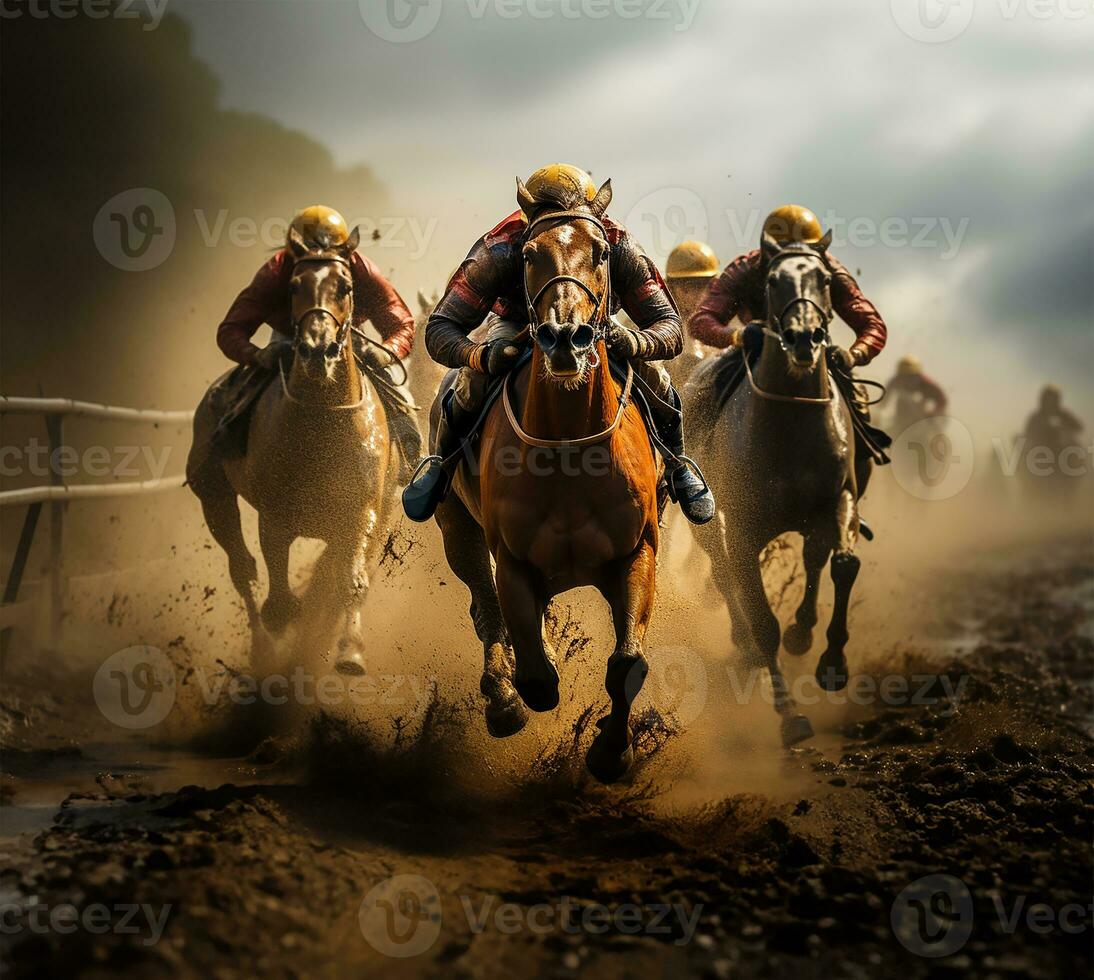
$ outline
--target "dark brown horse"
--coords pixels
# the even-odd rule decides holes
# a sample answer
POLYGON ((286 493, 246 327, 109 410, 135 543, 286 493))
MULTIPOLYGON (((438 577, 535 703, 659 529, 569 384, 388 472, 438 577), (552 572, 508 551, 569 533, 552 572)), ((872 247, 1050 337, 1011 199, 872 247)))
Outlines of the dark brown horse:
POLYGON ((605 340, 611 300, 609 245, 601 219, 612 195, 607 182, 587 208, 539 216, 531 222, 523 256, 533 352, 530 364, 507 380, 506 396, 492 407, 482 429, 475 465, 461 465, 454 478, 454 490, 436 512, 450 566, 472 592, 471 616, 484 647, 483 691, 489 732, 498 738, 519 731, 527 721, 524 705, 536 711, 549 711, 558 705, 558 672, 543 635, 545 609, 552 598, 575 587, 596 586, 610 604, 617 638, 605 679, 612 706, 586 756, 588 768, 602 783, 620 779, 632 762, 629 712, 648 670, 642 649, 654 599, 658 522, 658 464, 639 411, 627 398, 629 382, 621 386, 609 369, 605 340), (515 657, 515 671, 507 651, 510 640, 515 657))
MULTIPOLYGON (((820 572, 830 559, 836 601, 816 675, 821 686, 836 691, 847 684, 846 644, 848 604, 860 562, 854 551, 859 532, 855 445, 850 410, 830 380, 826 355, 831 309, 828 271, 822 256, 830 240, 830 234, 817 244, 781 246, 764 235, 767 315, 762 350, 754 368, 745 360, 746 379, 721 406, 697 404, 686 397, 703 389, 701 374, 685 395, 685 413, 697 430, 690 436, 719 505, 718 519, 693 531, 711 559, 715 581, 729 606, 734 641, 750 666, 768 667, 787 745, 812 736, 810 721, 798 712, 777 663, 781 629, 765 593, 758 553, 772 540, 787 531, 802 534, 806 590, 793 623, 782 638, 787 652, 800 656, 810 649, 816 617, 820 572)), ((717 370, 717 358, 698 370, 717 370)))
MULTIPOLYGON (((383 406, 355 358, 351 341, 353 294, 349 257, 359 241, 356 229, 346 244, 322 253, 311 252, 294 230, 288 243, 296 262, 290 286, 294 329, 292 363, 260 396, 250 416, 246 454, 225 459, 209 448, 218 419, 211 402, 215 385, 199 404, 194 423, 194 441, 187 467, 188 481, 201 502, 209 530, 227 554, 232 582, 242 597, 255 639, 261 623, 273 634, 280 634, 302 609, 302 600, 289 589, 289 549, 298 536, 327 542, 313 576, 310 594, 336 616, 337 668, 344 673, 363 673, 363 638, 359 611, 394 503, 395 483, 390 470, 390 442, 383 406), (258 511, 260 544, 269 574, 269 593, 259 615, 256 562, 242 535, 238 502, 240 495, 258 511)), ((306 640, 326 643, 319 624, 309 617, 306 640)))

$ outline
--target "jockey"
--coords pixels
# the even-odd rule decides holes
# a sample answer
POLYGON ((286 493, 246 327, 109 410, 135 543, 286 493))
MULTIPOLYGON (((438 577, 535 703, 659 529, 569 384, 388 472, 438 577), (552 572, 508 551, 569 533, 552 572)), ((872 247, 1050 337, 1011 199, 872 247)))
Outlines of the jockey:
MULTIPOLYGON (((384 405, 392 434, 403 458, 403 483, 408 479, 421 452, 421 438, 409 401, 388 372, 396 357, 403 358, 410 352, 414 338, 414 319, 403 300, 371 260, 355 252, 350 256, 354 287, 354 326, 359 328, 370 319, 387 347, 369 344, 356 329, 352 333, 353 348, 360 364, 374 376, 378 395, 384 405)), ((217 344, 227 357, 269 381, 283 359, 291 356, 293 331, 290 290, 294 264, 289 248, 282 248, 260 268, 249 285, 237 296, 217 330, 217 344), (260 349, 250 339, 263 323, 269 324, 273 331, 270 344, 260 349)), ((344 244, 351 235, 344 219, 335 209, 315 204, 300 211, 290 224, 311 248, 328 248, 344 244)), ((231 423, 240 417, 238 412, 230 418, 231 423)))
MULTIPOLYGON (((762 341, 761 322, 765 314, 766 269, 762 249, 755 249, 733 260, 710 285, 688 325, 691 336, 702 343, 719 348, 744 348, 750 355, 762 341), (729 326, 735 316, 745 325, 744 329, 729 326)), ((884 348, 887 338, 887 328, 876 307, 865 297, 851 273, 826 250, 822 255, 831 274, 830 294, 833 310, 854 331, 856 338, 850 348, 829 347, 829 365, 840 375, 850 378, 854 368, 869 364, 884 348)), ((764 222, 763 233, 782 245, 793 243, 815 244, 823 238, 820 222, 812 211, 800 205, 783 205, 771 212, 764 222)), ((856 397, 846 399, 859 421, 855 428, 858 451, 856 458, 860 495, 869 477, 868 461, 888 462, 883 450, 892 442, 886 434, 870 425, 869 405, 857 389, 856 397)), ((707 392, 696 392, 697 403, 705 403, 707 392)), ((715 380, 716 375, 708 374, 702 379, 708 384, 715 380)), ((739 352, 729 356, 741 357, 739 352)))
MULTIPOLYGON (((442 461, 455 454, 479 415, 490 379, 505 376, 515 365, 522 353, 511 342, 529 323, 523 284, 522 251, 529 219, 547 212, 587 206, 598 192, 589 174, 576 167, 557 163, 537 170, 525 185, 536 206, 512 214, 476 242, 448 284, 446 291, 427 323, 425 341, 430 355, 443 366, 460 369, 451 397, 447 397, 437 436, 436 454, 423 461, 420 473, 404 493, 404 505, 415 520, 427 520, 444 498, 450 480, 442 461), (484 342, 476 342, 467 336, 492 312, 484 342)), ((603 218, 611 249, 612 310, 624 309, 638 329, 615 323, 607 339, 612 356, 632 363, 636 380, 647 395, 659 437, 666 446, 668 492, 693 523, 706 523, 715 510, 709 490, 684 456, 682 417, 679 398, 665 370, 649 362, 673 358, 682 350, 680 318, 658 270, 622 226, 603 218)))
POLYGON ((708 353, 698 341, 687 332, 687 324, 711 282, 721 272, 721 266, 713 249, 706 243, 695 240, 687 240, 676 246, 670 253, 666 261, 665 274, 666 283, 679 311, 682 324, 685 328, 685 348, 682 354, 669 363, 668 369, 673 379, 678 385, 686 381, 692 370, 708 353))
POLYGON ((901 358, 897 364, 896 372, 886 386, 886 400, 896 397, 899 405, 900 399, 909 398, 918 404, 921 418, 935 416, 944 414, 948 403, 947 396, 941 387, 923 372, 922 365, 918 358, 909 355, 901 358))

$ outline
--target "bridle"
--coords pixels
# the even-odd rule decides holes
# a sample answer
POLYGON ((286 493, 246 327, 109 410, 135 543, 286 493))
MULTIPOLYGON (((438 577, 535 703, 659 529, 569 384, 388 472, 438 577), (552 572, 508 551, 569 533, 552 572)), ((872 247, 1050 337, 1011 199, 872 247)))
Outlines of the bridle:
MULTIPOLYGON (((542 324, 535 306, 548 289, 561 283, 572 283, 585 292, 594 303, 593 320, 587 324, 592 329, 593 337, 591 344, 594 350, 592 368, 599 366, 599 356, 596 350, 597 342, 605 339, 610 325, 611 267, 610 257, 606 260, 606 279, 604 291, 600 296, 583 280, 575 276, 563 274, 552 277, 542 284, 533 296, 529 291, 526 266, 522 271, 522 285, 527 309, 529 334, 534 342, 543 349, 538 334, 542 324)), ((530 221, 525 234, 525 242, 529 241, 539 233, 534 230, 538 225, 550 222, 562 222, 580 220, 591 222, 608 241, 606 226, 595 216, 585 211, 568 210, 544 214, 530 221)))
MULTIPOLYGON (((813 332, 822 334, 813 342, 822 347, 827 347, 830 342, 829 327, 834 314, 809 296, 795 296, 789 300, 775 318, 769 313, 768 319, 777 329, 765 322, 762 332, 777 341, 784 352, 789 352, 785 337, 784 321, 791 309, 800 304, 812 306, 820 315, 823 325, 813 332)), ((743 357, 745 370, 752 390, 760 397, 768 400, 796 404, 828 405, 836 398, 836 392, 833 385, 828 397, 815 397, 783 395, 761 389, 754 379, 747 354, 743 357)), ((775 266, 785 258, 808 255, 818 258, 816 251, 793 248, 778 253, 770 261, 765 282, 769 282, 775 266)))
MULTIPOLYGON (((352 314, 341 319, 335 312, 324 306, 318 305, 307 309, 292 322, 294 346, 297 342, 303 322, 310 315, 314 313, 322 313, 329 317, 336 325, 335 342, 339 356, 344 350, 349 340, 352 323, 352 314)), ((294 267, 311 262, 320 262, 326 264, 339 264, 346 268, 352 274, 352 268, 349 261, 340 255, 327 253, 306 255, 297 259, 294 267)))
MULTIPOLYGON (((585 282, 577 277, 565 274, 553 277, 545 282, 532 297, 528 287, 526 267, 522 274, 523 290, 527 307, 529 336, 543 350, 543 345, 538 338, 538 331, 542 324, 536 310, 536 304, 548 288, 563 282, 573 283, 583 290, 594 303, 593 322, 588 324, 593 330, 591 370, 595 370, 601 364, 596 344, 605 339, 610 326, 611 268, 610 252, 606 262, 606 280, 604 292, 600 296, 585 282)), ((608 427, 597 433, 574 439, 545 439, 533 436, 523 429, 512 406, 509 387, 516 372, 511 372, 503 382, 502 395, 503 406, 509 423, 520 440, 527 445, 538 448, 582 447, 602 442, 610 437, 620 426, 630 399, 633 382, 633 367, 627 362, 626 375, 616 414, 608 427)), ((525 240, 535 237, 534 228, 542 223, 579 220, 590 221, 608 239, 607 231, 603 223, 595 216, 586 212, 572 210, 548 213, 529 222, 525 240)))
MULTIPOLYGON (((325 306, 317 305, 307 309, 292 321, 294 351, 298 343, 303 322, 312 313, 321 313, 330 318, 336 325, 335 344, 338 356, 342 355, 348 343, 352 329, 352 314, 342 318, 325 306)), ((299 401, 289 390, 283 364, 279 361, 278 367, 282 391, 286 399, 293 404, 310 409, 322 408, 327 411, 352 411, 361 407, 367 396, 367 387, 362 378, 361 397, 356 403, 343 405, 321 406, 299 401)), ((328 264, 340 264, 352 273, 352 268, 349 261, 340 255, 328 253, 307 254, 297 259, 294 267, 307 262, 320 262, 328 264)))

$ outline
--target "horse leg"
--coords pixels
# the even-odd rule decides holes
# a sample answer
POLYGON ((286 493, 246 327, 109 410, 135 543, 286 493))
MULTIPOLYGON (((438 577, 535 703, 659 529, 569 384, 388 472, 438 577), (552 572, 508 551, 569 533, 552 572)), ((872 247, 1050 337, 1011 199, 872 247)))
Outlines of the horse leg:
POLYGON ((288 576, 289 553, 291 545, 296 536, 294 532, 287 531, 281 523, 272 519, 268 514, 259 514, 259 531, 260 543, 269 578, 269 592, 261 611, 262 622, 271 633, 279 634, 299 612, 300 601, 290 590, 288 576))
POLYGON ((557 707, 559 700, 559 675, 547 652, 543 634, 543 622, 547 599, 533 567, 513 557, 502 544, 496 556, 496 580, 499 603, 505 625, 513 644, 515 659, 514 686, 524 703, 534 711, 545 712, 557 707))
POLYGON ((599 730, 586 755, 586 764, 593 776, 603 783, 612 783, 622 777, 633 763, 630 726, 631 706, 642 687, 648 672, 648 665, 643 653, 643 644, 651 614, 655 592, 656 556, 650 541, 644 541, 632 556, 624 562, 614 580, 609 580, 601 590, 611 605, 617 645, 608 661, 605 686, 611 700, 610 713, 598 721, 599 730))
POLYGON ((857 502, 851 488, 845 488, 840 497, 837 509, 838 544, 831 560, 831 573, 835 589, 835 598, 832 616, 827 632, 827 647, 819 660, 816 672, 818 683, 828 691, 842 690, 848 682, 848 671, 844 650, 848 639, 847 618, 851 592, 860 567, 860 559, 853 553, 858 531, 857 502))
POLYGON ((331 571, 334 578, 333 595, 345 623, 336 644, 335 670, 344 676, 364 676, 367 672, 365 664, 362 608, 370 586, 368 562, 371 544, 376 536, 371 528, 368 534, 355 536, 346 547, 328 548, 323 557, 331 552, 331 571))
POLYGON ((485 717, 488 731, 493 737, 502 738, 517 733, 526 726, 528 714, 512 685, 512 660, 506 645, 506 632, 490 562, 490 558, 482 529, 455 494, 450 494, 438 508, 435 516, 442 533, 447 560, 453 571, 469 589, 472 599, 470 614, 478 637, 483 644, 484 666, 480 681, 480 691, 486 699, 485 717))
POLYGON ((784 631, 783 644, 788 653, 797 656, 804 655, 811 647, 813 635, 813 628, 817 621, 817 603, 821 570, 827 562, 832 550, 828 541, 815 532, 805 534, 803 548, 803 560, 805 575, 804 595, 795 615, 795 622, 784 631))
POLYGON ((755 548, 741 542, 739 547, 729 549, 734 561, 732 576, 737 607, 743 612, 751 642, 751 654, 762 660, 769 672, 775 708, 781 718, 781 734, 784 745, 788 747, 812 736, 813 730, 809 720, 799 712, 778 664, 780 633, 778 621, 770 609, 763 583, 761 569, 755 548))
POLYGON ((696 541, 709 558, 713 582, 728 605, 732 606, 732 583, 729 571, 729 561, 725 533, 725 516, 720 511, 713 520, 703 525, 691 525, 691 530, 696 541))
POLYGON ((257 566, 255 558, 248 548, 242 532, 238 497, 225 477, 193 484, 194 491, 199 497, 206 523, 211 533, 228 557, 230 577, 234 587, 242 598, 251 630, 255 631, 259 624, 257 566))

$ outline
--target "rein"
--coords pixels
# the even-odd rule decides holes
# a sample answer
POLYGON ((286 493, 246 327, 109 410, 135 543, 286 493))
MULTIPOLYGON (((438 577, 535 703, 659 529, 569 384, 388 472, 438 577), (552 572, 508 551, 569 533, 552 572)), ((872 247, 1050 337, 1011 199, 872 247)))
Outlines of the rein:
MULTIPOLYGON (((607 275, 604 293, 600 296, 582 279, 569 275, 558 275, 546 281, 532 297, 528 287, 526 268, 522 277, 523 289, 529 317, 528 334, 538 346, 537 332, 541 325, 535 305, 548 288, 567 281, 579 286, 595 304, 593 315, 593 370, 599 367, 600 359, 595 344, 606 339, 609 320, 606 310, 611 298, 610 256, 607 261, 607 275)), ((543 439, 531 435, 522 427, 513 408, 510 393, 514 372, 510 372, 502 384, 502 401, 506 416, 514 432, 524 444, 538 448, 582 447, 599 443, 611 437, 621 424, 631 395, 634 376, 632 365, 627 363, 626 376, 615 417, 608 427, 597 433, 575 439, 543 439)), ((541 223, 581 220, 588 221, 595 225, 607 239, 607 232, 602 222, 593 215, 582 211, 562 211, 543 215, 530 222, 526 234, 528 239, 534 237, 533 229, 541 223)))
POLYGON ((510 390, 513 374, 508 375, 504 381, 502 394, 503 406, 508 420, 515 433, 522 442, 532 447, 545 448, 582 447, 606 441, 619 428, 629 401, 633 382, 633 368, 628 361, 626 378, 615 417, 608 427, 597 433, 575 439, 544 439, 532 436, 524 430, 517 418, 511 403, 510 390))

